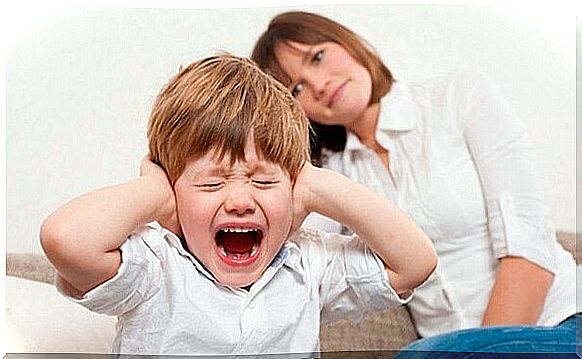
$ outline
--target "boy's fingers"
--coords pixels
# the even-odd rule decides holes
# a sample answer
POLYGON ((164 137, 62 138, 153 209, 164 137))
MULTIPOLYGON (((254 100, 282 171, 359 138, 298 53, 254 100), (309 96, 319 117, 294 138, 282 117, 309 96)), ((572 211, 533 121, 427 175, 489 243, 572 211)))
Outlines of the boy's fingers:
POLYGON ((140 176, 142 176, 144 175, 148 172, 147 169, 148 162, 151 162, 150 159, 149 155, 147 155, 143 157, 140 163, 140 176))
POLYGON ((153 162, 151 160, 148 154, 144 156, 140 164, 140 174, 141 176, 148 175, 155 175, 159 177, 166 177, 166 174, 164 170, 159 166, 153 162))

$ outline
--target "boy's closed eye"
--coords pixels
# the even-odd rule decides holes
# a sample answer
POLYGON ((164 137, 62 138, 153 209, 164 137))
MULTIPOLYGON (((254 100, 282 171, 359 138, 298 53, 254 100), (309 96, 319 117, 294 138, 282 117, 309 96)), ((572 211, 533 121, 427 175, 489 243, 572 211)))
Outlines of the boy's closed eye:
POLYGON ((203 183, 195 185, 195 186, 204 190, 208 190, 211 191, 220 189, 225 184, 222 182, 206 182, 208 183, 203 183))
POLYGON ((252 183, 257 187, 262 188, 268 188, 273 186, 280 182, 276 180, 266 179, 252 179, 252 183))
MULTIPOLYGON (((276 180, 266 179, 251 179, 251 183, 256 187, 261 188, 269 188, 279 183, 280 182, 276 180)), ((223 188, 225 182, 204 182, 206 183, 196 184, 195 186, 204 190, 214 191, 223 188)))

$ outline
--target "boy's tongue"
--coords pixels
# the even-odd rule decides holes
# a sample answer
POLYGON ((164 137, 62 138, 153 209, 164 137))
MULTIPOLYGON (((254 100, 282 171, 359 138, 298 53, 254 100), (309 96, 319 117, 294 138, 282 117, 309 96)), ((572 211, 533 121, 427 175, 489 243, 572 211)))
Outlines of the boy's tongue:
POLYGON ((254 236, 250 234, 246 233, 230 233, 223 237, 223 246, 226 252, 226 253, 237 254, 241 254, 251 252, 253 246, 255 242, 254 236))

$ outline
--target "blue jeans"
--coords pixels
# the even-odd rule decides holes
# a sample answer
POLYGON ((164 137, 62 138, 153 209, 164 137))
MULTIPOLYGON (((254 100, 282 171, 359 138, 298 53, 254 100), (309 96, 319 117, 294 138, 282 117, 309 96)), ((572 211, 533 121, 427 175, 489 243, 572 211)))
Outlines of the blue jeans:
POLYGON ((576 336, 576 323, 582 330, 582 315, 573 315, 558 325, 550 327, 534 326, 503 326, 467 329, 418 340, 403 348, 396 358, 400 359, 441 358, 524 358, 534 357, 539 358, 577 358, 576 349, 582 354, 582 333, 576 336))

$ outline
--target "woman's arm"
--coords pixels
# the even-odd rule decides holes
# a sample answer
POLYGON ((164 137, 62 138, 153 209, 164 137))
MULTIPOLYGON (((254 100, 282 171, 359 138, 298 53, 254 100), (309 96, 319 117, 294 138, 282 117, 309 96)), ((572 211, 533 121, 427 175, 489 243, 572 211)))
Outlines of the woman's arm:
POLYGON ((482 321, 482 326, 521 324, 536 324, 542 311, 547 293, 553 281, 553 274, 541 267, 523 258, 507 256, 501 259, 492 293, 482 321))
POLYGON ((296 209, 303 213, 302 218, 309 212, 318 212, 345 225, 355 232, 384 261, 390 282, 395 291, 400 294, 409 292, 423 282, 434 270, 436 266, 436 254, 431 242, 423 231, 410 220, 404 213, 388 200, 376 194, 367 188, 333 171, 318 168, 306 163, 295 185, 296 202, 300 208, 296 209))
POLYGON ((146 174, 128 182, 87 193, 69 202, 50 215, 41 225, 40 238, 43 249, 61 278, 79 293, 84 293, 114 276, 121 264, 121 256, 118 249, 132 231, 142 225, 160 218, 165 218, 174 214, 175 202, 173 192, 162 170, 148 161, 144 160, 141 167, 147 166, 146 174))
POLYGON ((526 132, 525 127, 506 101, 502 98, 486 77, 475 78, 473 92, 470 96, 463 116, 468 121, 463 126, 463 135, 470 150, 478 172, 487 206, 489 232, 495 255, 500 261, 496 275, 496 280, 482 321, 482 325, 519 324, 535 324, 542 312, 546 296, 553 279, 554 264, 552 258, 552 250, 555 239, 541 187, 540 169, 535 166, 535 151, 526 132))

